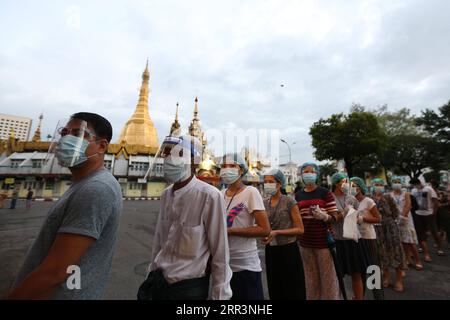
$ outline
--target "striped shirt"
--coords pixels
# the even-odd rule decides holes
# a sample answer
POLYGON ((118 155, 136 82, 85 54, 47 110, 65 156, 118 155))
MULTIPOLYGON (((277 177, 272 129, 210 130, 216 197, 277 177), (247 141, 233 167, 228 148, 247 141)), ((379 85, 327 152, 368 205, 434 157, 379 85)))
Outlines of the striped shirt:
POLYGON ((322 221, 315 219, 314 218, 310 210, 310 206, 318 205, 323 210, 331 215, 335 215, 337 212, 337 208, 334 197, 328 189, 321 187, 317 187, 313 192, 307 192, 303 190, 296 193, 295 196, 303 221, 305 232, 299 236, 299 240, 300 246, 307 248, 320 249, 328 248, 327 239, 327 233, 330 225, 322 221))

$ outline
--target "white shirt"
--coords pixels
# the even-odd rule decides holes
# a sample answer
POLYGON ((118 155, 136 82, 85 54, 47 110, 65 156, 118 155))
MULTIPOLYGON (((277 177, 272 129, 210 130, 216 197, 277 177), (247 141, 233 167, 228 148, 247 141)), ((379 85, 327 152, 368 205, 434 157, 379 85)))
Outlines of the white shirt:
MULTIPOLYGON (((253 213, 253 211, 265 210, 265 208, 262 197, 257 189, 251 186, 246 186, 244 190, 237 194, 231 202, 232 197, 226 196, 226 190, 222 190, 223 197, 225 198, 225 204, 228 208, 227 213, 227 227, 246 228, 255 226, 255 219, 253 213)), ((257 242, 256 238, 252 238, 237 236, 229 236, 228 238, 230 254, 230 266, 233 272, 237 272, 246 270, 256 272, 262 272, 261 263, 258 255, 257 242)))
MULTIPOLYGON (((362 222, 364 223, 362 223, 358 225, 362 240, 363 239, 376 239, 376 233, 374 227, 372 223, 362 222)), ((366 197, 359 203, 358 208, 359 215, 363 215, 366 210, 370 211, 376 204, 373 199, 369 198, 370 197, 366 197)))
POLYGON ((211 266, 212 280, 212 286, 211 299, 229 300, 232 295, 230 284, 232 274, 229 264, 229 254, 224 202, 223 197, 219 190, 199 180, 194 176, 190 182, 182 188, 173 192, 171 186, 164 190, 161 200, 161 205, 153 245, 153 252, 151 261, 150 270, 161 268, 167 281, 173 283, 184 280, 202 277, 206 275, 205 271, 209 257, 212 256, 211 266))
POLYGON ((433 213, 433 203, 432 198, 438 199, 438 196, 434 189, 428 186, 426 186, 421 189, 414 188, 412 191, 412 195, 416 198, 419 208, 415 213, 418 215, 425 216, 432 215, 433 213))

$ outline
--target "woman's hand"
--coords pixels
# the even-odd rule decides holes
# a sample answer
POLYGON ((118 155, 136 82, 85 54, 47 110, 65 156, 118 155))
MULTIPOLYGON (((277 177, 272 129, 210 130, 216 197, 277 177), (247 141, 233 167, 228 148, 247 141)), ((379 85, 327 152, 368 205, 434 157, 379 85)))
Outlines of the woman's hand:
POLYGON ((274 239, 278 234, 277 230, 272 230, 269 235, 270 236, 262 238, 262 243, 263 245, 267 245, 274 240, 274 239))

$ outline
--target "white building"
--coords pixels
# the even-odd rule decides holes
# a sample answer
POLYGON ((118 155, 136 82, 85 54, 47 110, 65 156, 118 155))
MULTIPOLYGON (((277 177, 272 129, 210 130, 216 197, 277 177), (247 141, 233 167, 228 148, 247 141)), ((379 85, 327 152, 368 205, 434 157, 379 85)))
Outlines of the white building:
POLYGON ((28 141, 29 139, 31 128, 32 123, 32 119, 24 117, 16 116, 12 115, 0 114, 0 139, 7 139, 11 136, 11 131, 13 131, 15 137, 21 141, 28 141))
POLYGON ((286 190, 287 192, 291 192, 295 187, 295 185, 299 179, 298 172, 298 166, 296 163, 292 162, 287 162, 289 163, 279 165, 279 169, 282 171, 286 178, 286 190))

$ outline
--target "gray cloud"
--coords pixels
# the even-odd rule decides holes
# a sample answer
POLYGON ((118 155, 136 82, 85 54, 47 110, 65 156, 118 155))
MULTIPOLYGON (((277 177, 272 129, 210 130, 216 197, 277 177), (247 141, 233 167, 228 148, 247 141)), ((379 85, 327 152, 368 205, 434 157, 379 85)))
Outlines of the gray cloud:
MULTIPOLYGON (((138 98, 140 79, 147 56, 150 60, 150 111, 161 139, 167 133, 178 101, 181 106, 181 123, 186 129, 192 116, 194 97, 199 95, 200 117, 205 128, 264 128, 280 130, 281 137, 293 143, 293 160, 302 162, 313 158, 308 131, 312 123, 333 113, 347 111, 354 101, 370 107, 387 104, 393 109, 407 106, 416 114, 426 107, 437 108, 450 98, 450 44, 447 40, 450 29, 450 22, 446 16, 450 6, 446 0, 362 1, 229 1, 218 4, 207 1, 141 1, 133 2, 109 1, 82 1, 77 3, 44 1, 1 2, 0 7, 0 112, 29 116, 36 119, 41 111, 45 113, 44 133, 51 132, 57 120, 81 109, 101 113, 111 120, 117 134, 133 111, 138 98)), ((287 154, 286 146, 280 145, 282 156, 287 154)))

